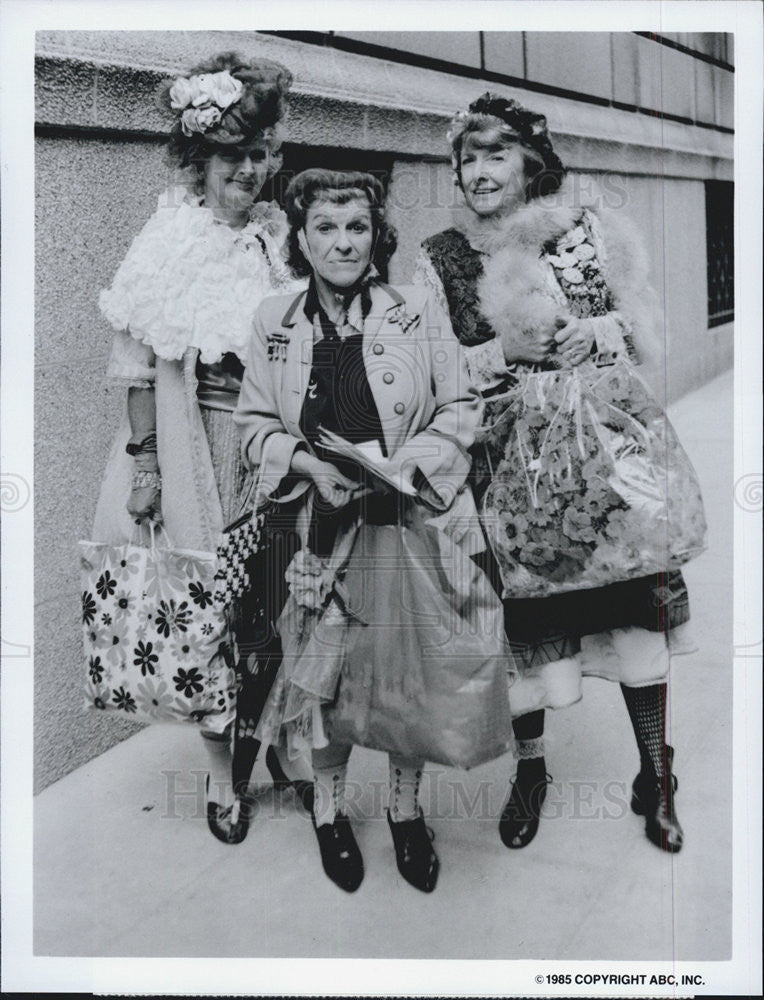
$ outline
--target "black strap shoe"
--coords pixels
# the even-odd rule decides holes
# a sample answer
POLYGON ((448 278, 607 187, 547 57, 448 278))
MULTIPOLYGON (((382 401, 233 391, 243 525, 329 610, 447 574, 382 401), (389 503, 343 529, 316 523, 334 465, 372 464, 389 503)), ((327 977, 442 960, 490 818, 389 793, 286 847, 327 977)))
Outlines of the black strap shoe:
POLYGON ((439 872, 439 860, 432 846, 433 833, 426 827, 421 811, 417 819, 393 822, 389 810, 387 816, 392 835, 396 856, 397 866, 400 873, 408 883, 423 892, 432 892, 436 886, 439 872))
POLYGON ((551 775, 547 774, 544 757, 518 760, 517 774, 513 780, 511 793, 502 813, 499 824, 500 837, 505 846, 511 849, 519 849, 528 845, 535 837, 539 826, 541 809, 546 797, 548 784, 552 781, 551 775))
POLYGON ((323 868, 329 879, 346 892, 354 892, 361 884, 364 874, 363 860, 347 816, 338 813, 333 823, 327 823, 316 826, 315 817, 311 814, 319 846, 323 868))
POLYGON ((206 816, 209 829, 216 838, 222 842, 231 845, 236 845, 242 843, 247 835, 250 823, 255 814, 257 806, 254 798, 247 795, 237 795, 232 806, 224 807, 209 799, 210 775, 206 777, 206 816))
POLYGON ((672 747, 667 745, 665 751, 665 772, 663 777, 658 777, 651 771, 641 770, 633 782, 631 808, 635 814, 645 816, 645 834, 650 841, 663 850, 673 854, 681 850, 683 843, 683 831, 674 811, 674 795, 678 788, 678 781, 672 770, 674 751, 672 747))

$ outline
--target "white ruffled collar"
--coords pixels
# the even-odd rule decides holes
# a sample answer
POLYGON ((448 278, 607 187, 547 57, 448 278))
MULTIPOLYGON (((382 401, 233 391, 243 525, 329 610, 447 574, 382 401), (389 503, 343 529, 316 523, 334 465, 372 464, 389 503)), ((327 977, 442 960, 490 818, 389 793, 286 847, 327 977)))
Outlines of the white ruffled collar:
POLYGON ((216 221, 212 213, 185 184, 174 184, 160 196, 157 209, 133 242, 110 288, 100 294, 100 306, 109 323, 117 330, 129 330, 132 337, 152 347, 156 355, 167 360, 180 360, 188 346, 198 348, 204 364, 216 362, 228 351, 245 360, 254 312, 264 297, 303 287, 291 275, 282 254, 287 231, 285 215, 276 203, 255 203, 249 223, 238 231, 216 221))

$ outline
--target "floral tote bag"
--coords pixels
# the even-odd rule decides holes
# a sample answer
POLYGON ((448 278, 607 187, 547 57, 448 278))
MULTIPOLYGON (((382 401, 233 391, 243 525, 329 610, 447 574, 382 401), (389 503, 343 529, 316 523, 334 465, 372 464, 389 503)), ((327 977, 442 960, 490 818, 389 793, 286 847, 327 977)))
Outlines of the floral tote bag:
POLYGON ((208 731, 222 732, 235 715, 235 680, 225 612, 213 598, 216 558, 215 554, 172 548, 164 530, 151 526, 151 544, 147 547, 135 544, 113 545, 89 541, 80 542, 83 636, 85 656, 85 703, 88 708, 121 714, 137 722, 195 722, 208 731), (162 544, 158 544, 157 529, 162 533, 162 544))

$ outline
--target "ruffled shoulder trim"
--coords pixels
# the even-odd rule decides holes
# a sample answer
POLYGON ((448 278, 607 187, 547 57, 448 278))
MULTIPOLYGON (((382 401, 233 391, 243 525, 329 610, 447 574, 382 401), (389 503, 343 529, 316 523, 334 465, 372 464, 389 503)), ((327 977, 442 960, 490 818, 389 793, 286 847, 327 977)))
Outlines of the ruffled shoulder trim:
POLYGON ((159 197, 157 209, 133 242, 114 279, 111 288, 100 293, 99 306, 114 330, 127 331, 137 340, 150 346, 158 357, 178 361, 188 347, 199 348, 203 363, 217 362, 225 352, 235 352, 244 362, 254 313, 262 298, 299 288, 303 284, 292 278, 281 253, 286 233, 286 218, 276 203, 254 205, 252 221, 240 232, 216 222, 211 212, 182 185, 173 185, 159 197))

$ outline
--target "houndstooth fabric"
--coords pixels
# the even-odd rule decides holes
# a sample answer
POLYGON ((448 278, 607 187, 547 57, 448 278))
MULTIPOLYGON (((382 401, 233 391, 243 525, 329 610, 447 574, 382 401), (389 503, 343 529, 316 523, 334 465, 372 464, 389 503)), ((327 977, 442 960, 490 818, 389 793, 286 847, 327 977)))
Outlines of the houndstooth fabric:
POLYGON ((254 512, 236 522, 224 531, 224 537, 217 549, 218 568, 214 578, 217 586, 214 595, 214 600, 226 608, 249 588, 250 580, 247 566, 249 560, 261 547, 266 511, 254 512))

